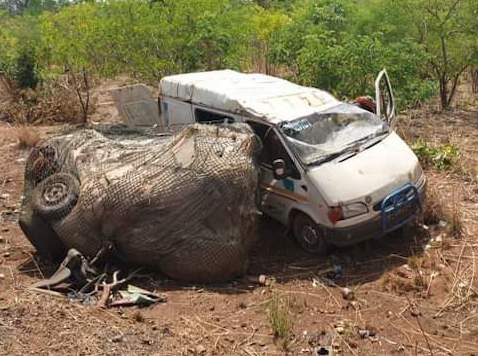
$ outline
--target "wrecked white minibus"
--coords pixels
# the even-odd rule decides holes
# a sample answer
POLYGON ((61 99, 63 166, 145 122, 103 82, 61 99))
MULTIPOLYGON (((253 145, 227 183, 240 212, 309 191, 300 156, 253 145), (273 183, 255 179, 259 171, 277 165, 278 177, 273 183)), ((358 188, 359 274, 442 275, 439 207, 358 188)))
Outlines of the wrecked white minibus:
POLYGON ((173 75, 161 79, 158 103, 160 111, 156 125, 165 131, 175 131, 186 124, 201 123, 247 122, 262 140, 263 148, 260 158, 261 175, 260 188, 260 208, 262 212, 289 227, 300 245, 309 252, 323 253, 329 244, 341 246, 384 235, 403 226, 415 218, 421 209, 426 179, 416 156, 403 140, 391 128, 395 114, 395 105, 392 91, 386 71, 381 72, 376 81, 376 113, 370 112, 355 105, 340 101, 325 91, 297 85, 288 81, 261 74, 246 74, 229 70, 173 75))

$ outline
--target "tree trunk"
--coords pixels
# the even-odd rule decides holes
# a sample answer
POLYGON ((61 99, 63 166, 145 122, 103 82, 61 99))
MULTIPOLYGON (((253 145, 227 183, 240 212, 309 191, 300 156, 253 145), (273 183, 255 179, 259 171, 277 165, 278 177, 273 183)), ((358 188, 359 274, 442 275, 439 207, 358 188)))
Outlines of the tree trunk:
POLYGON ((448 94, 448 90, 447 86, 448 82, 446 76, 444 75, 443 74, 440 78, 440 97, 441 109, 444 110, 448 109, 449 105, 448 94))
POLYGON ((471 74, 472 90, 472 91, 474 94, 478 94, 478 69, 476 68, 474 68, 470 70, 471 74))
POLYGON ((68 74, 71 79, 73 86, 79 100, 80 105, 82 113, 82 123, 86 125, 88 123, 88 119, 90 99, 90 85, 88 77, 88 72, 83 68, 79 74, 81 75, 81 82, 78 80, 77 75, 71 67, 69 67, 68 74))

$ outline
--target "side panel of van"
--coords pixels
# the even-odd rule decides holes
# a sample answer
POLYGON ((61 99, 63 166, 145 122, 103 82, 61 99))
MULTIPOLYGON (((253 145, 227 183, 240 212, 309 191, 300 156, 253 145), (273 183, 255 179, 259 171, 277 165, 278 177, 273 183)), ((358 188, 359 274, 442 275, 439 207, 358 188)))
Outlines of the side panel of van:
POLYGON ((179 130, 186 125, 194 123, 194 120, 192 112, 192 104, 178 100, 168 97, 161 97, 161 118, 162 124, 166 130, 175 132, 179 130))

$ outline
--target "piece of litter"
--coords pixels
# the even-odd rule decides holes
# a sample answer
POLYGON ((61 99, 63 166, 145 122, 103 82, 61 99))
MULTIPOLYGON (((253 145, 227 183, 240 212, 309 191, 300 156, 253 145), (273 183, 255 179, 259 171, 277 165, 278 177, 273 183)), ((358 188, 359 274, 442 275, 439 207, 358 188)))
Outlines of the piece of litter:
POLYGON ((254 283, 266 286, 270 282, 267 277, 267 276, 262 274, 258 276, 247 276, 247 281, 251 283, 254 283))
POLYGON ((361 338, 368 338, 370 335, 369 331, 365 329, 360 329, 358 332, 361 338))
POLYGON ((333 356, 334 354, 333 348, 330 346, 323 346, 316 348, 314 351, 314 355, 318 356, 325 355, 329 356, 333 356))
POLYGON ((354 292, 349 288, 344 288, 340 291, 342 291, 342 295, 345 300, 353 300, 355 299, 354 292))
POLYGON ((123 340, 123 335, 116 335, 118 336, 114 336, 111 340, 112 342, 117 343, 122 342, 123 340))
POLYGON ((160 302, 166 302, 168 298, 164 295, 160 295, 140 288, 133 285, 128 285, 127 290, 120 290, 119 292, 121 299, 114 301, 109 304, 111 306, 130 306, 134 305, 143 306, 148 306, 160 302))

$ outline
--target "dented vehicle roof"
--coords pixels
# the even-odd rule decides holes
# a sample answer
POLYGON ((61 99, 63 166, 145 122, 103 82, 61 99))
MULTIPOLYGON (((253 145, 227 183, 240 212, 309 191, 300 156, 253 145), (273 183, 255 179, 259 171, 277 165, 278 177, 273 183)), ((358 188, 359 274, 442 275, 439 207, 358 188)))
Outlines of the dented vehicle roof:
POLYGON ((165 77, 160 81, 160 91, 162 95, 228 112, 240 114, 248 114, 274 124, 295 119, 330 108, 341 103, 328 92, 314 88, 301 86, 288 81, 267 75, 254 73, 246 74, 231 70, 219 70, 215 71, 182 74, 165 77))

